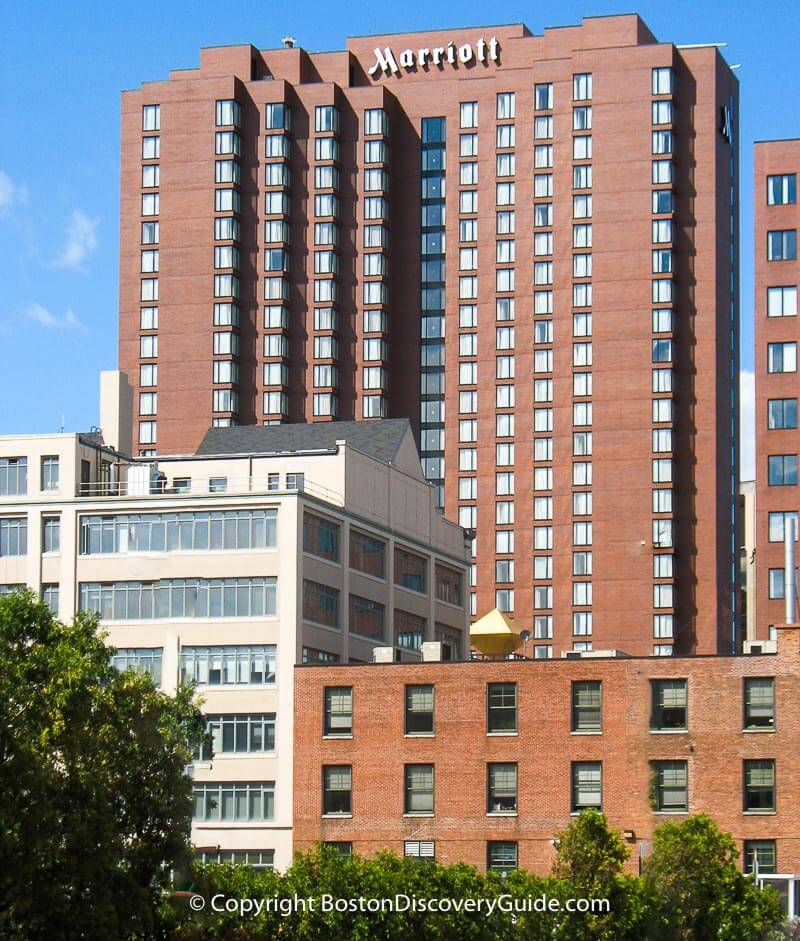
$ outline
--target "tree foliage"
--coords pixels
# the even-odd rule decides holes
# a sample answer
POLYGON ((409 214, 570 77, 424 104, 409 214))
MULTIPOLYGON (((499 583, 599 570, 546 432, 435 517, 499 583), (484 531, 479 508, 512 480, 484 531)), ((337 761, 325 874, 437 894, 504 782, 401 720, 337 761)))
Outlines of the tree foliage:
POLYGON ((185 772, 194 745, 203 735, 203 721, 188 689, 173 698, 156 691, 149 676, 115 671, 95 619, 79 614, 69 625, 56 622, 47 606, 28 593, 16 592, 0 599, 0 816, 0 937, 7 939, 119 939, 150 935, 169 867, 187 857, 191 819, 191 783, 185 772))

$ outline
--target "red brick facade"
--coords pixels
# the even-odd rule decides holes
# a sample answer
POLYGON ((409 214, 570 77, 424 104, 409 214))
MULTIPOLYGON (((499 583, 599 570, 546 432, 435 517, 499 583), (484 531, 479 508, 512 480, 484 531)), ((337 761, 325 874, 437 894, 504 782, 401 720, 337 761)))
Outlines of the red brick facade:
POLYGON ((797 201, 797 177, 800 172, 800 140, 775 140, 755 143, 755 364, 756 386, 755 421, 756 461, 756 629, 753 633, 755 639, 768 639, 772 625, 784 619, 783 580, 784 551, 783 530, 779 514, 800 511, 796 471, 793 484, 769 483, 769 457, 793 456, 796 462, 798 453, 797 402, 799 389, 796 347, 799 341, 797 294, 800 283, 800 262, 797 255, 796 238, 800 223, 800 207, 797 201), (794 258, 768 258, 768 236, 783 232, 794 232, 795 245, 794 258), (777 344, 794 344, 795 360, 793 367, 776 349, 777 344), (787 287, 793 296, 778 297, 776 291, 770 304, 768 291, 787 287), (782 186, 785 176, 794 179, 794 193, 790 191, 790 182, 782 186), (768 192, 769 178, 775 178, 772 198, 768 192), (779 404, 793 403, 793 416, 779 404), (770 570, 773 570, 773 586, 770 592, 770 570), (774 403, 770 421, 770 400, 774 403), (774 523, 770 534, 770 515, 774 523))
POLYGON ((533 35, 522 25, 349 39, 346 51, 313 54, 297 47, 260 51, 250 46, 202 49, 200 66, 124 93, 122 102, 120 360, 136 393, 135 452, 191 453, 212 421, 250 423, 408 416, 414 423, 427 476, 441 486, 445 513, 476 532, 475 614, 500 606, 534 634, 537 657, 557 656, 575 644, 639 655, 729 652, 734 644, 732 502, 738 470, 732 447, 738 338, 735 250, 738 235, 737 82, 716 49, 660 44, 637 16, 614 16, 533 35), (426 118, 447 122, 439 145, 421 141, 426 118), (396 75, 371 68, 388 47, 400 61, 396 75), (423 197, 434 208, 425 223, 436 236, 421 255, 423 197), (159 221, 159 243, 143 244, 142 224, 159 221), (238 326, 225 323, 229 304, 238 305, 238 326))
POLYGON ((745 840, 774 840, 779 873, 800 871, 800 835, 796 815, 800 777, 800 628, 781 629, 778 655, 727 657, 562 660, 549 664, 526 661, 402 664, 296 668, 295 681, 294 833, 296 850, 308 849, 315 841, 350 841, 354 850, 368 855, 385 847, 402 854, 405 840, 434 840, 436 858, 445 862, 463 860, 482 868, 486 864, 487 841, 512 841, 518 844, 519 865, 541 873, 552 865, 554 835, 570 824, 572 762, 602 762, 602 808, 612 826, 629 832, 632 870, 640 852, 646 853, 655 826, 683 815, 653 812, 653 761, 685 762, 688 775, 688 813, 707 812, 742 845, 745 840), (686 679, 688 692, 688 731, 651 732, 651 680, 686 679), (517 764, 517 811, 512 817, 487 815, 487 763, 508 762, 517 764), (744 683, 746 678, 774 678, 774 722, 771 731, 744 731, 744 683), (602 682, 602 731, 598 734, 572 733, 571 704, 573 682, 602 682), (404 816, 404 765, 422 763, 434 765, 434 814, 429 816, 404 816), (404 735, 404 697, 406 684, 431 684, 434 688, 434 734, 425 738, 404 735), (775 761, 774 811, 743 812, 745 761, 775 761), (487 734, 487 683, 517 683, 517 734, 487 734), (352 766, 352 817, 322 816, 323 766, 352 766), (353 688, 352 738, 323 737, 323 699, 325 687, 353 688))

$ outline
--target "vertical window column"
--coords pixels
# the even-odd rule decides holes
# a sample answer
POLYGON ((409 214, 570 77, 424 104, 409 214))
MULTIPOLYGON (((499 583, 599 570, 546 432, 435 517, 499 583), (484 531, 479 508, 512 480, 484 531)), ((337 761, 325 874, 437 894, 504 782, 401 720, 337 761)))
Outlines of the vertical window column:
POLYGON ((445 399, 444 370, 445 348, 445 223, 446 119, 442 117, 422 118, 421 131, 422 144, 421 159, 421 378, 421 458, 423 473, 435 488, 438 508, 444 506, 444 419, 445 399))
POLYGON ((140 276, 140 366, 138 412, 138 443, 140 456, 152 456, 156 453, 157 433, 158 330, 160 214, 160 105, 154 104, 142 107, 141 228, 140 276))
POLYGON ((265 105, 265 149, 264 288, 263 387, 263 424, 278 424, 288 416, 289 300, 290 237, 289 222, 291 109, 285 102, 274 102, 265 105))
POLYGON ((593 295, 592 286, 593 260, 592 250, 593 182, 593 110, 592 105, 593 87, 592 74, 573 75, 572 138, 572 204, 573 226, 572 283, 572 328, 574 348, 572 380, 572 419, 573 437, 581 444, 573 448, 572 487, 572 523, 573 535, 571 616, 572 620, 573 650, 591 650, 593 629, 592 534, 593 504, 591 446, 593 419, 593 381, 591 348, 593 295))
POLYGON ((340 126, 340 111, 332 104, 315 106, 315 124, 313 183, 314 217, 314 277, 313 281, 314 329, 312 344, 312 361, 313 384, 312 413, 314 418, 335 418, 338 414, 338 301, 340 262, 338 247, 339 194, 340 187, 338 138, 340 126))
POLYGON ((364 139, 363 203, 364 209, 364 251, 362 255, 363 325, 362 352, 363 361, 362 388, 362 417, 367 418, 381 418, 387 415, 386 385, 388 374, 388 228, 389 206, 388 143, 389 124, 387 112, 380 108, 371 108, 364 111, 363 135, 364 139))
MULTIPOLYGON (((540 83, 535 86, 534 103, 534 337, 534 370, 533 385, 534 413, 533 494, 534 534, 533 583, 534 658, 545 659, 552 657, 554 587, 553 580, 553 335, 553 83, 540 83)), ((504 214, 498 213, 498 222, 504 214)))
POLYGON ((215 187, 227 187, 215 190, 215 205, 213 255, 214 282, 212 387, 212 425, 217 426, 228 426, 235 424, 238 411, 239 356, 239 313, 238 306, 240 261, 239 200, 241 138, 239 134, 241 111, 239 103, 231 98, 215 102, 215 187))
POLYGON ((674 413, 672 368, 674 345, 673 339, 674 299, 673 268, 674 205, 672 152, 673 148, 672 121, 673 117, 673 70, 659 66, 651 71, 652 115, 651 144, 652 156, 652 305, 651 322, 652 413, 653 488, 652 492, 653 534, 653 654, 668 656, 673 653, 674 626, 673 533, 673 427, 674 413))

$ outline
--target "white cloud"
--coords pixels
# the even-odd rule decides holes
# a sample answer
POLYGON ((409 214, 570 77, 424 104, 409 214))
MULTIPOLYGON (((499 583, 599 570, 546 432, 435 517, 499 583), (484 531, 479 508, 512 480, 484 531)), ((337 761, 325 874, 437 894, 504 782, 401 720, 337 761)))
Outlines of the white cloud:
POLYGON ((87 333, 87 328, 80 322, 71 309, 67 310, 63 317, 59 317, 41 305, 33 302, 25 309, 25 318, 47 329, 75 331, 87 333))
POLYGON ((70 218, 66 234, 66 242, 61 252, 55 261, 55 267, 79 269, 95 249, 98 243, 96 231, 100 220, 91 219, 79 210, 74 210, 70 218))
POLYGON ((753 480, 755 476, 755 377, 753 371, 741 370, 740 375, 739 394, 740 398, 740 426, 739 430, 740 460, 740 480, 753 480))
POLYGON ((15 185, 9 176, 4 171, 0 170, 0 214, 2 214, 11 207, 16 204, 24 204, 27 200, 27 191, 24 186, 19 185, 15 185))

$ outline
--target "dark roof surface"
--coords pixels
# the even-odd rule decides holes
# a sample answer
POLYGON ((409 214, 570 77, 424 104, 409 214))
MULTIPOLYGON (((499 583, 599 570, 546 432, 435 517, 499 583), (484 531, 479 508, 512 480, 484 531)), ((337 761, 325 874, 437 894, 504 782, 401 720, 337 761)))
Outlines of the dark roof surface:
POLYGON ((337 440, 344 440, 351 446, 386 463, 394 461, 404 436, 410 429, 409 419, 384 419, 364 421, 343 421, 256 426, 215 427, 208 430, 196 453, 199 456, 284 453, 333 449, 337 440))

